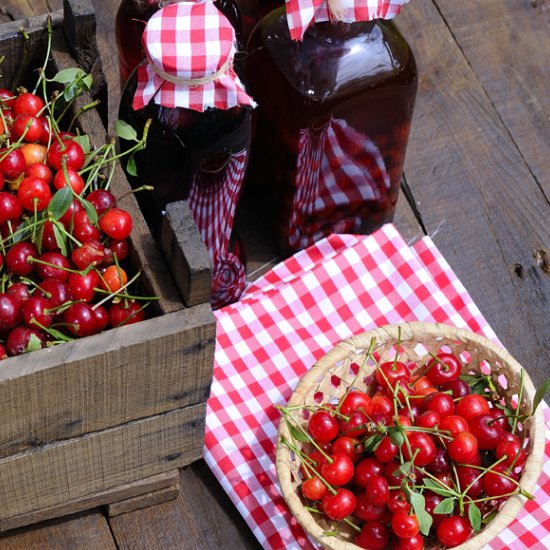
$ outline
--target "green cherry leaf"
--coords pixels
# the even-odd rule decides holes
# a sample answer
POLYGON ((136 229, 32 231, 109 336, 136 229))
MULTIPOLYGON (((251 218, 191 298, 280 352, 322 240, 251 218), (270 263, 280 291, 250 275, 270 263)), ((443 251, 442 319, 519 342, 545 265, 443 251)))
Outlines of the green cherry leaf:
POLYGON ((69 84, 73 82, 78 78, 81 78, 87 74, 80 68, 68 68, 60 71, 54 76, 52 80, 59 83, 65 84, 69 84))
POLYGON ((457 500, 453 497, 443 499, 434 509, 433 512, 439 514, 447 515, 452 513, 454 509, 456 501, 457 500))
POLYGON ((409 493, 409 500, 412 507, 417 518, 419 525, 420 531, 424 536, 428 536, 432 525, 433 520, 431 515, 426 511, 425 506, 425 499, 422 494, 411 491, 409 493))
POLYGON ((307 434, 300 430, 285 417, 286 424, 292 438, 297 441, 306 442, 311 442, 311 440, 307 434))
POLYGON ((371 452, 375 450, 378 446, 384 436, 381 434, 374 434, 363 441, 363 448, 364 452, 371 452))
POLYGON ((391 442, 398 447, 400 447, 404 444, 405 440, 405 436, 401 428, 396 426, 397 427, 389 427, 388 432, 391 442))
POLYGON ((128 159, 126 166, 126 172, 130 175, 136 177, 138 175, 136 162, 135 161, 134 155, 131 155, 128 159))
POLYGON ((474 531, 478 532, 481 528, 481 513, 477 505, 471 502, 468 508, 468 515, 470 523, 474 531))
POLYGON ((50 202, 48 206, 48 210, 49 212, 55 220, 58 220, 66 213, 70 206, 73 199, 73 194, 72 190, 70 186, 64 186, 55 193, 50 202))
POLYGON ((447 497, 454 496, 451 490, 446 488, 440 484, 430 479, 424 479, 423 484, 426 488, 439 495, 447 497))
POLYGON ((115 124, 115 132, 117 136, 123 139, 130 141, 139 141, 138 139, 136 130, 129 124, 122 120, 117 120, 115 124))
POLYGON ((79 135, 72 138, 72 139, 80 145, 86 155, 90 153, 91 149, 90 139, 88 135, 79 135))
POLYGON ((98 222, 98 217, 97 212, 93 204, 88 201, 84 199, 79 197, 79 200, 84 208, 89 219, 92 224, 97 226, 98 222))
POLYGON ((547 392, 550 391, 550 378, 547 378, 537 390, 534 397, 533 402, 533 413, 535 412, 538 406, 547 392))
POLYGON ((40 339, 34 334, 31 334, 27 345, 24 352, 28 352, 35 351, 42 348, 42 343, 40 339))
POLYGON ((397 476, 402 475, 407 476, 410 474, 412 467, 412 463, 410 462, 405 462, 399 466, 393 474, 393 475, 397 476))
POLYGON ((62 255, 67 257, 68 255, 66 243, 66 235, 62 231, 57 223, 53 223, 53 230, 56 243, 59 248, 62 255))

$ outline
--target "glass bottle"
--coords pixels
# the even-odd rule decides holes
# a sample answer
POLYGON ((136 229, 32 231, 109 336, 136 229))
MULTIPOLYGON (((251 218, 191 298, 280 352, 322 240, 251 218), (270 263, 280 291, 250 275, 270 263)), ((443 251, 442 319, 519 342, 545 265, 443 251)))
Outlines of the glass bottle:
POLYGON ((274 9, 283 5, 285 0, 236 0, 240 12, 241 22, 242 42, 245 46, 248 38, 253 28, 261 19, 265 15, 269 13, 274 9))
POLYGON ((417 88, 417 72, 414 57, 407 43, 391 21, 382 19, 349 23, 325 21, 315 22, 307 28, 301 41, 291 40, 285 9, 280 7, 263 18, 253 31, 248 44, 247 76, 251 91, 259 104, 247 183, 247 193, 251 204, 279 251, 284 254, 298 250, 331 233, 369 233, 392 220, 397 200, 417 88))
MULTIPOLYGON (((144 59, 144 55, 141 40, 145 25, 152 15, 163 7, 179 0, 122 0, 117 11, 115 23, 115 34, 118 53, 120 81, 123 87, 133 69, 144 59)), ((215 0, 214 4, 229 20, 238 32, 240 29, 240 15, 234 0, 215 0)))
MULTIPOLYGON (((231 43, 232 53, 221 53, 219 62, 211 67, 210 75, 222 66, 224 80, 230 79, 230 88, 242 87, 235 105, 227 105, 230 97, 218 80, 208 83, 199 105, 191 99, 192 93, 186 93, 193 83, 175 84, 165 80, 151 99, 136 107, 136 100, 147 82, 147 69, 152 62, 161 67, 162 60, 152 60, 151 53, 131 75, 123 91, 119 111, 119 118, 131 124, 139 134, 151 119, 146 148, 135 155, 137 176, 128 175, 131 185, 137 187, 147 184, 154 187, 154 191, 137 193, 136 197, 154 236, 158 239, 165 205, 180 200, 188 200, 196 223, 213 260, 213 279, 212 306, 218 307, 237 299, 244 288, 246 278, 242 245, 235 242, 233 226, 248 160, 251 135, 251 116, 254 103, 244 90, 232 68, 222 61, 225 54, 232 64, 235 46, 231 43), (183 105, 174 105, 178 97, 183 98, 183 105)), ((188 6, 168 6, 152 17, 161 18, 169 11, 177 10, 189 17, 197 12, 188 6)), ((227 19, 212 6, 203 8, 209 16, 215 9, 223 26, 227 19)), ((177 70, 173 69, 165 78, 177 81, 177 70)), ((184 66, 184 72, 194 71, 194 67, 184 66)), ((193 86, 193 92, 201 92, 201 86, 193 86)), ((121 145, 124 149, 128 144, 121 139, 121 145)), ((173 45, 169 43, 167 53, 173 45)))

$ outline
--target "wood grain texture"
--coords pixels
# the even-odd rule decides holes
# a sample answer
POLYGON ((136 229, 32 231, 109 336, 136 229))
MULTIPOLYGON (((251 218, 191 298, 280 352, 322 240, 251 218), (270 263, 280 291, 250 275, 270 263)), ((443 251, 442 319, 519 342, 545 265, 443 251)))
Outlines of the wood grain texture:
POLYGON ((47 442, 74 437, 181 407, 204 402, 209 394, 212 377, 215 331, 215 324, 209 305, 204 305, 112 330, 84 339, 34 352, 32 362, 27 355, 8 359, 0 372, 0 410, 10 411, 11 421, 0 423, 0 456, 6 456, 27 448, 37 448, 47 442))
POLYGON ((547 201, 477 77, 432 1, 418 0, 407 5, 401 12, 398 25, 415 50, 420 76, 419 91, 406 165, 406 172, 426 228, 504 344, 521 363, 525 365, 536 382, 542 382, 550 362, 550 326, 547 307, 550 296, 550 278, 533 257, 534 252, 550 247, 550 209, 547 201))
POLYGON ((205 404, 200 404, 77 438, 45 446, 38 452, 23 452, 0 460, 0 529, 9 528, 10 518, 53 506, 146 477, 178 468, 200 458, 202 452, 204 433, 205 404))
POLYGON ((204 463, 201 461, 181 470, 181 492, 176 500, 150 508, 129 513, 109 519, 109 523, 120 550, 164 550, 168 548, 182 550, 211 549, 261 549, 260 545, 250 532, 243 519, 238 516, 227 496, 223 492, 204 463), (234 512, 231 516, 227 514, 232 508, 234 512))
POLYGON ((201 303, 210 302, 212 283, 212 263, 208 251, 203 243, 187 201, 180 201, 166 205, 166 215, 163 219, 161 231, 161 247, 174 279, 186 306, 190 307, 201 303))
POLYGON ((33 526, 15 530, 0 536, 0 548, 6 550, 118 550, 107 522, 99 511, 85 513, 79 513, 60 520, 55 520, 33 526))
POLYGON ((524 159, 549 200, 550 194, 550 96, 548 88, 550 81, 550 6, 548 0, 529 1, 501 0, 497 2, 478 2, 474 0, 459 2, 452 0, 436 0, 437 5, 461 48, 524 159))
POLYGON ((130 512, 167 502, 176 498, 180 491, 179 478, 178 482, 173 485, 160 489, 155 490, 144 494, 129 498, 125 500, 106 505, 106 514, 110 517, 130 512))
MULTIPOLYGON (((168 472, 155 475, 129 483, 121 485, 71 500, 64 500, 58 504, 2 520, 1 530, 9 530, 37 523, 48 519, 66 516, 100 506, 107 505, 112 502, 127 506, 127 501, 149 495, 151 491, 158 491, 164 488, 171 488, 179 484, 179 474, 176 470, 176 479, 174 479, 174 472, 168 472)), ((138 500, 133 509, 140 508, 138 500)), ((103 516, 97 515, 98 521, 103 516)))

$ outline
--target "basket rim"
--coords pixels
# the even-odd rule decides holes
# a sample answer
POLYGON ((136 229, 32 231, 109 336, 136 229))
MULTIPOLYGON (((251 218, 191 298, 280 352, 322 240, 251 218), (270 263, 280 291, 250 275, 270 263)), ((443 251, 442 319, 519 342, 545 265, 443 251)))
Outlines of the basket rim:
MULTIPOLYGON (((416 321, 381 326, 364 332, 341 341, 325 354, 301 377, 286 406, 292 406, 300 403, 298 397, 308 392, 321 374, 359 350, 368 349, 373 337, 379 345, 391 340, 407 341, 412 340, 422 341, 423 338, 446 338, 455 339, 466 344, 474 344, 488 350, 494 357, 518 373, 522 370, 521 365, 504 349, 490 340, 469 330, 440 323, 429 323, 416 321)), ((314 519, 310 512, 305 509, 300 498, 293 488, 290 469, 288 465, 290 461, 290 450, 282 442, 283 437, 289 438, 290 434, 285 422, 280 422, 278 431, 276 447, 276 470, 282 494, 294 516, 307 533, 313 536, 323 547, 336 550, 360 550, 360 547, 351 542, 323 535, 324 531, 314 519)), ((542 410, 539 406, 530 420, 529 431, 531 451, 525 464, 520 484, 525 491, 532 492, 542 471, 545 445, 545 428, 542 410)), ((494 538, 513 521, 528 499, 524 496, 517 495, 509 498, 495 517, 481 532, 455 548, 455 550, 477 550, 494 538)), ((524 395, 526 402, 532 406, 535 390, 534 384, 524 368, 524 395)))

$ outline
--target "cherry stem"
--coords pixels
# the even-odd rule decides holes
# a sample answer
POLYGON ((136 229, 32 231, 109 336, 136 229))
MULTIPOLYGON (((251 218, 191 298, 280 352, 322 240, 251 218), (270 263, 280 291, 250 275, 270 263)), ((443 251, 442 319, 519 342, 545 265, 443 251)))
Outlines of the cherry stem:
POLYGON ((515 435, 515 430, 516 430, 519 418, 520 409, 523 397, 524 383, 524 371, 525 370, 521 369, 520 374, 520 389, 519 387, 517 406, 515 410, 515 413, 512 425, 511 433, 515 435))
POLYGON ((92 306, 92 310, 96 309, 104 303, 113 298, 121 293, 136 280, 141 275, 141 271, 137 272, 130 280, 128 280, 126 284, 122 286, 117 290, 111 293, 107 296, 92 306))

